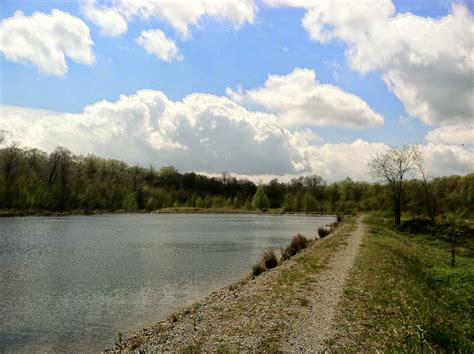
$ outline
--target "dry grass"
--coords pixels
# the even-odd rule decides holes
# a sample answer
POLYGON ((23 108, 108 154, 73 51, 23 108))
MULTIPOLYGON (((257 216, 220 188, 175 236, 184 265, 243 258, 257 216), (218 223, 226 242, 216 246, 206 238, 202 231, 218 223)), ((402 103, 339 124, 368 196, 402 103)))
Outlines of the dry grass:
POLYGON ((259 261, 253 265, 252 270, 252 276, 255 277, 261 274, 267 270, 264 265, 263 265, 261 261, 259 261))
POLYGON ((264 252, 262 258, 262 263, 267 269, 271 269, 277 266, 278 265, 278 261, 277 257, 273 251, 274 250, 269 249, 265 251, 264 252))
POLYGON ((284 261, 290 258, 295 255, 301 250, 307 247, 309 243, 308 239, 304 236, 300 234, 295 235, 292 240, 288 246, 282 250, 281 262, 282 261, 284 261))
POLYGON ((272 249, 268 249, 263 252, 261 259, 258 262, 253 265, 252 270, 252 275, 253 277, 257 276, 261 274, 267 270, 274 268, 279 265, 278 264, 278 260, 275 254, 272 249))
POLYGON ((321 237, 321 239, 329 235, 331 231, 329 231, 331 230, 325 227, 319 227, 318 230, 318 235, 320 239, 321 237))

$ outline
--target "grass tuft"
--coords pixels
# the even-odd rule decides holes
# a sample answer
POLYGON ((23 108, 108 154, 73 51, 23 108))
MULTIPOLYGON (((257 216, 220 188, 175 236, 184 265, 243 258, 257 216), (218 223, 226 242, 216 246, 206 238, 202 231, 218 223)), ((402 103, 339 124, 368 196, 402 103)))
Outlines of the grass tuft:
POLYGON ((330 233, 330 229, 329 229, 325 227, 319 227, 318 230, 318 235, 320 239, 321 237, 321 239, 329 235, 330 233))
POLYGON ((258 262, 253 265, 252 270, 252 275, 253 277, 257 276, 261 274, 267 270, 274 268, 279 265, 278 264, 278 260, 275 254, 272 249, 268 249, 263 252, 261 259, 258 262))
POLYGON ((274 268, 278 265, 278 261, 277 257, 273 251, 274 250, 269 249, 265 251, 264 252, 262 256, 262 263, 265 267, 266 269, 270 269, 274 268))
POLYGON ((307 238, 300 234, 296 234, 298 235, 294 236, 290 244, 284 249, 282 251, 281 261, 287 260, 288 259, 295 255, 301 250, 307 247, 309 242, 307 238))
POLYGON ((266 271, 266 269, 263 264, 262 264, 260 260, 259 262, 255 263, 252 268, 252 276, 255 277, 261 274, 266 271))

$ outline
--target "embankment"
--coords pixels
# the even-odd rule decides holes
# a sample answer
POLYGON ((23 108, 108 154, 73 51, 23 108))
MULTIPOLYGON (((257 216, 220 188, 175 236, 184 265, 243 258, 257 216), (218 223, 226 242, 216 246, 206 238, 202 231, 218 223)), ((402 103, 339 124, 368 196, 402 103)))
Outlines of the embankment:
MULTIPOLYGON (((306 334, 302 328, 310 328, 320 325, 331 328, 331 323, 318 324, 314 317, 318 311, 330 312, 319 317, 330 322, 346 276, 351 266, 351 260, 344 260, 345 266, 337 267, 339 257, 355 257, 361 237, 356 232, 360 226, 360 218, 348 218, 328 237, 314 242, 300 253, 276 267, 254 278, 250 276, 231 286, 218 290, 199 302, 170 315, 167 319, 144 329, 121 344, 123 350, 190 352, 211 351, 250 351, 299 350, 302 345, 304 350, 314 350, 316 343, 300 341, 306 334), (338 278, 337 285, 327 289, 320 287, 329 285, 331 277, 338 278), (326 290, 332 293, 324 296, 326 290), (332 301, 323 302, 325 298, 332 301), (322 304, 317 304, 319 298, 322 304)), ((325 341, 330 334, 330 329, 318 340, 325 341)))

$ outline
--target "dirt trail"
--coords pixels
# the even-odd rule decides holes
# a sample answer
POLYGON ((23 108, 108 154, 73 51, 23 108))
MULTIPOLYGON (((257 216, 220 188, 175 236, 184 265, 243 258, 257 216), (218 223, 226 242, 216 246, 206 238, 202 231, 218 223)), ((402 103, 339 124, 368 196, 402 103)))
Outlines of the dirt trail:
POLYGON ((349 236, 345 245, 335 253, 325 270, 316 275, 317 286, 317 291, 313 296, 309 298, 310 304, 300 321, 296 322, 293 326, 288 341, 281 346, 284 352, 319 352, 327 349, 327 344, 334 336, 336 328, 333 322, 336 312, 338 303, 343 293, 345 284, 358 253, 365 230, 364 224, 362 222, 362 217, 358 217, 356 230, 349 236))

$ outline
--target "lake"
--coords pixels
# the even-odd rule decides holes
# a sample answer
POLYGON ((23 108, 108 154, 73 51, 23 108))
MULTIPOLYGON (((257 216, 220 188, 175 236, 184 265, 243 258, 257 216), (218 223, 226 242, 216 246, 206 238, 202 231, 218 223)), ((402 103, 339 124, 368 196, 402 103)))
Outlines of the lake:
POLYGON ((118 331, 129 337, 140 329, 162 319, 175 310, 198 300, 213 291, 230 284, 249 274, 251 267, 267 247, 278 250, 298 232, 314 238, 318 227, 333 221, 333 217, 255 215, 191 214, 121 214, 115 215, 53 217, 17 217, 0 219, 0 351, 99 351, 111 346, 118 331))

